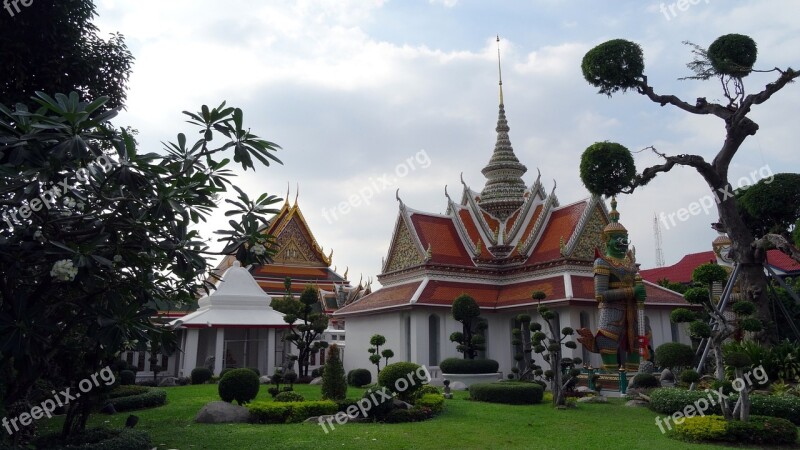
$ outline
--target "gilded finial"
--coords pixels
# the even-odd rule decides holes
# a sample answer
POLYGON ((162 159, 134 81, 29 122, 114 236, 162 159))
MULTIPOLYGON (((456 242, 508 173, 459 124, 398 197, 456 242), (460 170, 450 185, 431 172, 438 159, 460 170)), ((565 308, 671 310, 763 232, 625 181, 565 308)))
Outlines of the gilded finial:
POLYGON ((288 205, 289 203, 288 199, 290 194, 290 182, 287 181, 287 193, 285 199, 285 205, 289 206, 288 205))
POLYGON ((432 247, 430 242, 429 244, 426 251, 426 253, 425 260, 428 261, 432 258, 432 247))
POLYGON ((479 239, 476 243, 476 256, 480 256, 482 252, 482 241, 479 239))
POLYGON ((349 271, 349 266, 347 266, 343 277, 345 279, 347 279, 349 271))
POLYGON ((564 239, 563 234, 560 238, 559 242, 560 254, 562 256, 566 256, 565 253, 566 248, 564 239))
POLYGON ((294 204, 294 206, 297 206, 299 194, 299 183, 298 181, 296 188, 297 188, 296 193, 294 204))
POLYGON ((499 35, 497 35, 496 38, 497 45, 498 63, 499 85, 499 104, 502 105, 504 104, 503 96, 502 83, 502 74, 501 67, 500 52, 500 48, 499 41, 500 43, 499 35))

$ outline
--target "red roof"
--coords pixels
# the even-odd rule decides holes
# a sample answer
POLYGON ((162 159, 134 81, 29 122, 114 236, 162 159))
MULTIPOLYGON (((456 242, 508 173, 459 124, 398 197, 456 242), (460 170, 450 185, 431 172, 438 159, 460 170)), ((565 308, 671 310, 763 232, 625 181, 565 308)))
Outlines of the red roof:
MULTIPOLYGON (((653 283, 666 278, 671 282, 691 283, 692 273, 695 268, 703 264, 716 261, 716 256, 713 251, 707 251, 685 255, 679 262, 671 266, 643 270, 639 271, 644 279, 653 283)), ((788 273, 800 272, 800 263, 792 259, 787 255, 776 249, 772 249, 767 252, 767 261, 773 267, 783 272, 788 273)))
POLYGON ((786 273, 800 272, 800 262, 796 261, 789 256, 777 249, 767 251, 767 262, 774 268, 786 273))
POLYGON ((430 244, 431 254, 431 262, 436 263, 470 266, 474 265, 470 256, 455 227, 453 220, 449 217, 433 216, 414 212, 410 217, 423 248, 427 250, 430 244))
POLYGON ((579 220, 587 205, 587 202, 582 201, 553 211, 535 249, 529 258, 528 263, 549 261, 560 257, 560 247, 561 239, 563 238, 564 243, 568 242, 576 228, 579 220))
POLYGON ((366 311, 379 310, 400 306, 408 304, 422 282, 420 280, 415 282, 397 285, 382 288, 366 296, 355 302, 341 308, 336 312, 336 316, 366 311))

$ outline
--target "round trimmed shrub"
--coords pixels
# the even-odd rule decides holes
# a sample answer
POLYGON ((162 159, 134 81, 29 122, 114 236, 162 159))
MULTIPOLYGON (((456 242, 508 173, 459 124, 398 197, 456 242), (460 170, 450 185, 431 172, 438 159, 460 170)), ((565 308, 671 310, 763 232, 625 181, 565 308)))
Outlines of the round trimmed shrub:
POLYGON ((644 61, 642 49, 638 44, 624 39, 614 39, 598 45, 586 53, 582 60, 581 67, 584 78, 592 85, 599 88, 599 93, 610 95, 620 90, 625 91, 639 86, 644 72, 644 61))
POLYGON ((655 362, 658 366, 671 368, 678 367, 683 367, 692 366, 694 359, 694 352, 690 346, 686 344, 670 342, 662 344, 656 349, 655 362))
POLYGON ((275 396, 274 401, 279 402, 302 402, 306 399, 300 394, 293 391, 286 391, 280 393, 275 396))
POLYGON ((247 368, 252 371, 259 377, 261 376, 260 370, 257 368, 247 368))
POLYGON ((695 383, 700 380, 701 376, 696 370, 692 369, 687 369, 680 373, 679 378, 681 382, 688 384, 695 383))
POLYGON ((190 376, 192 384, 203 384, 209 381, 213 377, 212 371, 205 367, 197 367, 193 369, 190 376))
POLYGON ((442 373, 451 374, 478 374, 497 373, 500 364, 497 361, 489 359, 476 359, 472 360, 459 358, 448 358, 440 362, 439 367, 442 373))
POLYGON ((356 387, 360 387, 365 386, 372 383, 372 379, 371 372, 367 369, 362 368, 358 368, 350 371, 347 376, 347 380, 349 385, 356 387))
POLYGON ((232 368, 223 368, 220 372, 219 376, 220 378, 220 379, 226 375, 226 374, 232 370, 234 369, 232 368))
POLYGON ((472 384, 469 388, 470 398, 474 400, 496 403, 513 404, 536 404, 542 402, 544 391, 540 384, 523 382, 497 382, 495 383, 480 383, 472 384))
POLYGON ((136 377, 136 373, 131 370, 120 370, 120 385, 135 385, 136 377))
POLYGON ((433 394, 442 395, 442 391, 438 388, 429 384, 423 386, 417 390, 415 396, 415 401, 427 394, 433 394))
MULTIPOLYGON (((652 410, 664 414, 671 415, 679 411, 683 411, 685 407, 689 406, 702 399, 701 403, 709 403, 708 400, 709 393, 697 390, 691 391, 679 388, 657 388, 649 392, 650 401, 648 407, 652 410)), ((719 403, 710 406, 706 410, 706 414, 721 414, 719 403)), ((712 398, 717 399, 712 393, 712 398)))
POLYGON ((757 58, 757 45, 753 39, 748 36, 739 34, 728 34, 720 37, 715 40, 708 49, 708 56, 712 66, 718 73, 741 78, 747 76, 752 70, 757 58))
POLYGON ((642 388, 646 389, 651 388, 655 388, 659 386, 659 382, 654 375, 645 373, 639 373, 632 379, 631 383, 631 387, 636 388, 642 388))
POLYGON ((580 166, 580 177, 587 190, 596 195, 614 196, 630 185, 636 174, 635 163, 629 150, 620 144, 611 142, 597 142, 586 148, 581 157, 580 166))
POLYGON ((413 399, 415 392, 430 381, 425 377, 420 375, 421 366, 417 364, 409 362, 397 362, 385 366, 378 375, 378 381, 380 386, 384 386, 396 394, 401 400, 408 401, 413 399))
POLYGON ((259 378, 254 371, 244 368, 239 369, 234 369, 225 374, 220 380, 218 386, 218 391, 222 400, 228 402, 236 401, 240 405, 247 403, 256 398, 260 387, 259 378))

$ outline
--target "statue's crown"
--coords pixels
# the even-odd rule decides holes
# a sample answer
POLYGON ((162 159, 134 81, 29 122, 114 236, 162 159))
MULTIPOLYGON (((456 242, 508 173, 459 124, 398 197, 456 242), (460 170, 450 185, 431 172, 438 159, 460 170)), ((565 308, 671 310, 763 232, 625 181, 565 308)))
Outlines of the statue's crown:
POLYGON ((617 202, 615 197, 612 197, 611 204, 612 209, 609 214, 611 221, 603 230, 603 236, 606 237, 611 234, 627 234, 627 229, 623 225, 619 223, 620 213, 616 210, 617 202))

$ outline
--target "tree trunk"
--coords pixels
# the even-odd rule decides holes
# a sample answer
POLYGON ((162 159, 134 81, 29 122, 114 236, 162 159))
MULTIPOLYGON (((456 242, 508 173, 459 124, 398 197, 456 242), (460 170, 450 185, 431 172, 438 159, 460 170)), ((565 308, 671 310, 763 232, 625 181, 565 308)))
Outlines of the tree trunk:
MULTIPOLYGON (((745 422, 749 420, 750 402, 748 388, 745 384, 745 388, 741 390, 740 395, 740 400, 739 419, 745 422)), ((737 368, 735 372, 736 372, 736 378, 740 380, 744 380, 744 374, 742 368, 737 368)))

